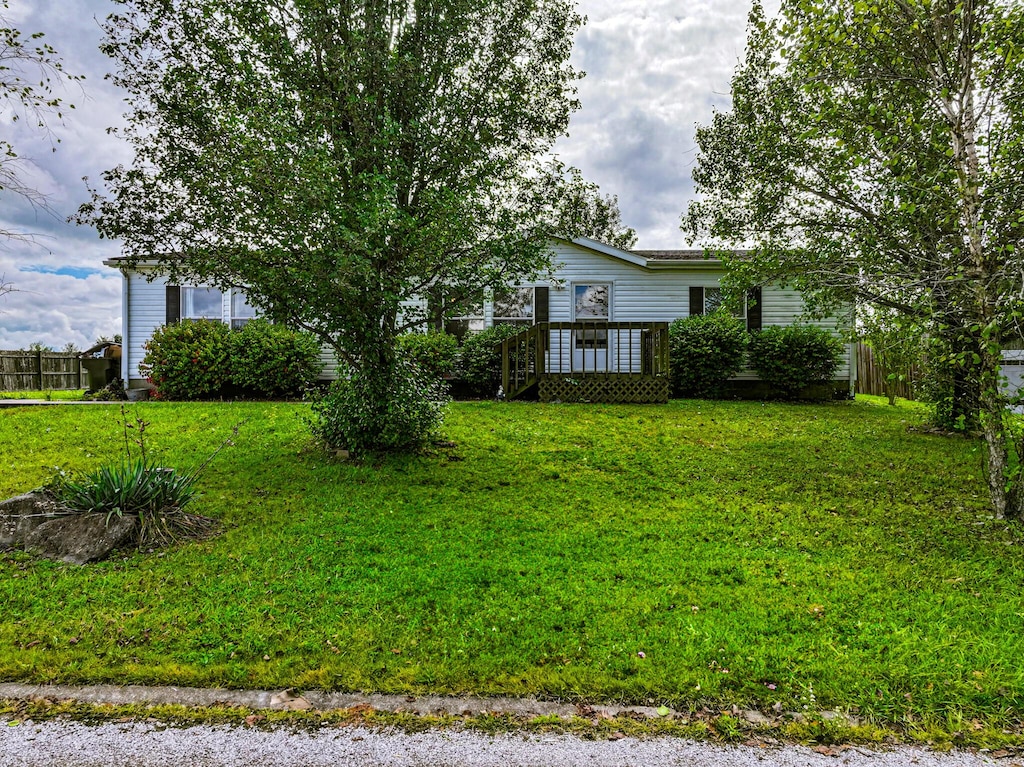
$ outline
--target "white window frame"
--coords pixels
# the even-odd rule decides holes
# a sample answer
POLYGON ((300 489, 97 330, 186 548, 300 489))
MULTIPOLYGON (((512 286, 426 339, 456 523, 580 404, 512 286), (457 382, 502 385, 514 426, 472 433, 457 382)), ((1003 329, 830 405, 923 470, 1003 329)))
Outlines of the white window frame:
POLYGON ((229 291, 228 302, 228 323, 232 329, 239 329, 252 319, 254 319, 258 316, 258 311, 248 303, 246 291, 240 288, 233 288, 229 291), (243 297, 245 306, 251 309, 251 313, 247 315, 236 315, 235 310, 235 301, 236 297, 243 297))
POLYGON ((224 291, 211 286, 201 285, 193 286, 181 286, 180 295, 179 315, 181 320, 209 319, 223 322, 224 318, 224 291), (199 291, 216 292, 219 296, 219 310, 216 315, 210 314, 195 313, 194 306, 193 291, 199 291), (192 304, 192 311, 189 311, 190 304, 192 304))
MULTIPOLYGON (((720 286, 711 286, 703 288, 703 313, 708 314, 714 311, 725 303, 726 298, 720 286), (709 305, 708 297, 711 290, 720 297, 713 305, 709 305)), ((731 311, 731 315, 746 322, 747 318, 747 295, 744 293, 739 311, 731 311)))

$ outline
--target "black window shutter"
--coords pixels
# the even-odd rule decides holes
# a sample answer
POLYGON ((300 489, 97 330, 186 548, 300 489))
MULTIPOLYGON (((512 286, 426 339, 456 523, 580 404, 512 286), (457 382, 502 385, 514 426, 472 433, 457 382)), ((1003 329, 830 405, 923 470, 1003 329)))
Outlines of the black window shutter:
POLYGON ((704 287, 689 287, 689 315, 692 316, 704 314, 704 287))
POLYGON ((534 324, 545 322, 549 322, 549 288, 545 286, 541 287, 535 287, 534 306, 534 324))
POLYGON ((180 299, 180 286, 174 285, 167 285, 165 291, 166 313, 166 325, 177 324, 180 320, 180 310, 181 306, 180 299))
POLYGON ((761 287, 754 287, 747 292, 747 327, 748 331, 756 331, 762 329, 762 291, 761 287))

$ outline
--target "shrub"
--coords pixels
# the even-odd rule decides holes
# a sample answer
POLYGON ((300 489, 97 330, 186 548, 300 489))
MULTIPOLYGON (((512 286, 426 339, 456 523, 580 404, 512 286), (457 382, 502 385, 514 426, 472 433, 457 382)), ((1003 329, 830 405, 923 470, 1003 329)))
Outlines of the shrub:
POLYGON ((750 363, 761 379, 773 389, 782 398, 791 399, 797 397, 808 386, 825 383, 833 380, 841 360, 842 344, 829 331, 813 326, 792 325, 783 327, 771 326, 753 334, 750 340, 749 351, 750 363))
POLYGON ((523 330, 521 326, 506 324, 493 326, 466 337, 461 348, 458 369, 458 378, 464 382, 473 394, 484 397, 495 397, 501 382, 502 366, 500 348, 501 342, 523 330))
MULTIPOLYGON (((138 417, 130 420, 123 404, 120 417, 124 442, 124 455, 119 462, 102 465, 98 469, 73 476, 60 472, 48 488, 52 495, 64 508, 73 513, 97 513, 106 515, 108 526, 111 517, 134 516, 139 521, 135 541, 140 547, 149 544, 167 544, 185 537, 201 537, 213 530, 214 522, 208 518, 186 512, 185 508, 199 495, 196 483, 200 475, 223 448, 233 444, 229 437, 202 464, 192 471, 180 473, 173 468, 159 466, 147 455, 145 434, 149 423, 138 417), (137 447, 138 457, 132 455, 131 442, 137 447)), ((238 425, 232 432, 237 435, 238 425)))
POLYGON ((294 331, 284 326, 273 324, 263 319, 253 319, 231 334, 230 355, 231 383, 256 396, 270 398, 294 397, 301 395, 304 390, 315 383, 322 366, 320 359, 320 343, 311 334, 294 331))
POLYGON ((459 354, 458 340, 455 336, 438 332, 426 333, 408 333, 398 338, 398 346, 399 356, 408 361, 432 378, 440 379, 454 374, 459 354))
POLYGON ((443 410, 447 400, 443 382, 428 375, 405 362, 399 362, 386 384, 382 385, 380 372, 351 371, 334 381, 325 394, 314 397, 311 409, 312 414, 308 422, 314 436, 328 448, 348 450, 355 455, 414 451, 423 447, 438 434, 443 418, 443 410))
POLYGON ((160 396, 168 399, 193 400, 216 397, 229 381, 230 329, 221 322, 213 320, 186 320, 176 324, 166 325, 156 329, 151 338, 145 345, 146 354, 138 369, 155 385, 160 396))
POLYGON ((712 397, 720 395, 723 386, 729 378, 735 375, 742 369, 748 342, 748 335, 742 321, 721 311, 678 319, 671 324, 669 330, 669 356, 673 395, 681 397, 712 397))

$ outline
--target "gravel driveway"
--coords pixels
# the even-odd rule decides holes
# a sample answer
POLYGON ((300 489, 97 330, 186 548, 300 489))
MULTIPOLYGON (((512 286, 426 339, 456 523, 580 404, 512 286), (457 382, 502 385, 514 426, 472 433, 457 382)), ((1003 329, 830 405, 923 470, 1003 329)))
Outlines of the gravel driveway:
POLYGON ((317 732, 202 725, 178 728, 148 721, 90 725, 71 721, 25 722, 0 718, 0 764, 4 767, 359 767, 755 767, 906 767, 975 767, 993 765, 1021 767, 1016 759, 994 760, 983 755, 958 752, 943 755, 906 747, 882 752, 859 747, 834 748, 832 755, 792 746, 775 748, 727 747, 676 739, 661 738, 590 741, 563 735, 486 735, 441 729, 417 734, 373 731, 353 726, 325 728, 317 732))

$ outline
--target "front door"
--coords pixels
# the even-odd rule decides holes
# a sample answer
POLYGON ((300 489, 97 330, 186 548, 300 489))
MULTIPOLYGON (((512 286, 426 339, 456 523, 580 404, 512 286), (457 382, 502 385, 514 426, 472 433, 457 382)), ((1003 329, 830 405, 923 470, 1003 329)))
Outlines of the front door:
POLYGON ((610 319, 611 286, 607 283, 599 284, 573 284, 574 308, 574 321, 578 323, 586 323, 588 327, 574 329, 573 334, 573 372, 608 372, 609 352, 610 339, 607 324, 610 319))

